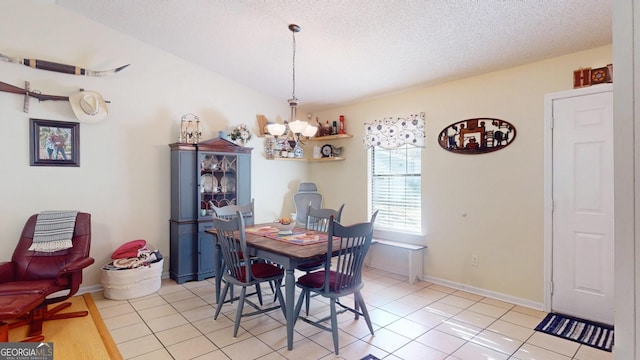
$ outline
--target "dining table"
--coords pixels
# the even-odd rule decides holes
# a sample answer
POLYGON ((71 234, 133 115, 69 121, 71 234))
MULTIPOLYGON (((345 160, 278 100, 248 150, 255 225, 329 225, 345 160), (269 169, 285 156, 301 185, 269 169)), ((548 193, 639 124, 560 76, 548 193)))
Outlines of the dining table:
MULTIPOLYGON (((283 267, 285 274, 284 278, 285 288, 285 307, 288 351, 293 349, 295 294, 295 285, 296 279, 294 273, 297 266, 309 262, 325 259, 328 250, 326 233, 321 233, 297 227, 292 230, 293 234, 280 234, 276 231, 268 231, 267 228, 275 228, 273 223, 263 223, 265 224, 246 225, 245 230, 245 238, 250 256, 254 256, 277 264, 283 267)), ((214 259, 216 301, 223 301, 219 297, 221 293, 221 280, 222 262, 220 254, 220 246, 217 240, 215 227, 204 230, 213 236, 215 246, 214 259)), ((339 240, 333 240, 337 248, 339 240)))

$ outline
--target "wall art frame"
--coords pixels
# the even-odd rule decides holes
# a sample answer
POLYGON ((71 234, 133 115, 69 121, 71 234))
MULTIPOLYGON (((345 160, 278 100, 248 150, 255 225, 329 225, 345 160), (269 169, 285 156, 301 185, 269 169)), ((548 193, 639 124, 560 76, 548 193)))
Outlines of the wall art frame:
POLYGON ((456 122, 445 127, 438 135, 438 143, 443 149, 453 153, 464 154, 480 154, 492 152, 505 148, 515 140, 516 134, 516 129, 514 125, 504 120, 493 118, 473 118, 456 122))
POLYGON ((30 166, 49 166, 80 167, 80 135, 78 122, 70 122, 30 118, 30 166))

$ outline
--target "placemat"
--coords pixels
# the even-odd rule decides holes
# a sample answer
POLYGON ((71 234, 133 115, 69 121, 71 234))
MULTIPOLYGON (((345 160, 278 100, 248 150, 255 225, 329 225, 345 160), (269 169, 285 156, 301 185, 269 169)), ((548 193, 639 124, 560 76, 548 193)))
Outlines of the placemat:
POLYGON ((309 245, 328 241, 326 233, 308 230, 307 229, 295 228, 292 230, 292 234, 279 234, 279 229, 274 226, 265 225, 267 226, 249 227, 245 228, 246 232, 289 243, 299 245, 309 245))

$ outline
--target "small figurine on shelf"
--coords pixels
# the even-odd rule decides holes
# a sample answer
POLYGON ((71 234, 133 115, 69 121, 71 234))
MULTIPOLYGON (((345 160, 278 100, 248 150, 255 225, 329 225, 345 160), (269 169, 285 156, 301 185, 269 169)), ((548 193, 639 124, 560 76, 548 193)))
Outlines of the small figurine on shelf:
POLYGON ((198 144, 201 139, 202 132, 199 117, 193 114, 189 113, 182 116, 181 121, 181 126, 179 140, 180 143, 198 144))
POLYGON ((252 137, 252 135, 248 128, 246 124, 242 124, 233 128, 229 135, 232 141, 236 141, 240 143, 241 146, 244 146, 246 142, 250 140, 252 137))
POLYGON ((345 119, 344 115, 340 115, 339 118, 339 130, 338 134, 346 134, 345 125, 345 119))
POLYGON ((318 118, 319 117, 316 117, 316 121, 317 125, 316 124, 317 130, 316 135, 314 136, 319 137, 324 135, 323 130, 322 124, 320 122, 318 118))
POLYGON ((323 127, 323 134, 324 136, 331 135, 332 131, 332 126, 330 125, 328 119, 323 127))
POLYGON ((321 150, 320 146, 316 145, 313 149, 313 158, 316 159, 320 158, 322 157, 321 150))

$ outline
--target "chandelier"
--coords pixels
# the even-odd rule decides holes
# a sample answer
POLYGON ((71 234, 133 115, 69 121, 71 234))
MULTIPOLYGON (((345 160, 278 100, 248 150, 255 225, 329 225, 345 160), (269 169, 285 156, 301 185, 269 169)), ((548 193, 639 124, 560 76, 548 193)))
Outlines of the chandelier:
POLYGON ((294 156, 300 158, 303 154, 302 145, 304 144, 301 139, 313 137, 317 131, 317 127, 309 124, 305 121, 296 119, 297 115, 297 108, 299 101, 295 95, 296 82, 295 73, 295 67, 296 45, 295 34, 301 31, 301 27, 295 24, 289 24, 288 29, 292 32, 293 46, 292 71, 292 96, 288 101, 290 108, 290 119, 283 124, 274 123, 267 125, 267 130, 276 140, 276 145, 282 151, 277 153, 287 156, 288 152, 293 152, 294 156), (286 134, 284 141, 278 142, 278 138, 286 134), (293 146, 286 140, 291 137, 293 140, 293 146))

